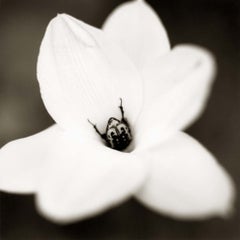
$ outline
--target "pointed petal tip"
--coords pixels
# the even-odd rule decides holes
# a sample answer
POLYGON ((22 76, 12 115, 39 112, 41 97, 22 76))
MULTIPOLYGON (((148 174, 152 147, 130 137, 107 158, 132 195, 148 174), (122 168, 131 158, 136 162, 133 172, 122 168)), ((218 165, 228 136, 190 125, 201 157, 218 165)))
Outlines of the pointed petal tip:
POLYGON ((69 15, 65 13, 57 13, 56 17, 62 18, 70 16, 71 15, 69 15))
POLYGON ((71 18, 71 16, 65 13, 57 13, 57 15, 51 20, 64 21, 69 21, 67 20, 71 18))
MULTIPOLYGON (((76 37, 80 43, 84 44, 85 46, 92 47, 96 46, 96 42, 92 35, 91 34, 87 29, 88 28, 84 27, 85 23, 84 22, 73 17, 72 16, 65 13, 59 13, 50 21, 49 26, 53 29, 55 34, 61 34, 63 38, 64 37, 72 35, 71 34, 76 37)), ((60 38, 59 35, 58 38, 60 38)))
POLYGON ((57 13, 56 17, 52 19, 54 19, 60 21, 64 21, 66 23, 70 24, 70 25, 75 22, 75 23, 78 22, 79 24, 83 23, 81 20, 77 19, 70 15, 66 13, 57 13))
POLYGON ((54 23, 60 21, 65 21, 65 19, 70 15, 68 15, 65 13, 57 13, 57 15, 51 19, 50 23, 54 23))

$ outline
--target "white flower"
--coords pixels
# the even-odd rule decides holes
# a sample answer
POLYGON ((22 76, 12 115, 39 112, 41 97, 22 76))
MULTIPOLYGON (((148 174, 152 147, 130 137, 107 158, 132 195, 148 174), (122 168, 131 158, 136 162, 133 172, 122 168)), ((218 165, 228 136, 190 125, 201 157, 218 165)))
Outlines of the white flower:
POLYGON ((59 15, 50 22, 41 45, 38 62, 38 78, 43 100, 49 113, 56 122, 55 125, 33 136, 14 141, 3 147, 0 152, 0 190, 17 193, 35 193, 37 206, 41 213, 53 221, 67 223, 97 214, 133 196, 147 206, 156 211, 177 218, 187 219, 202 218, 218 215, 226 215, 231 208, 234 197, 234 188, 230 177, 214 158, 202 145, 182 131, 199 116, 205 104, 214 74, 214 60, 206 50, 190 45, 180 45, 170 50, 169 42, 164 27, 152 9, 143 1, 131 1, 120 6, 110 15, 101 31, 65 14, 59 15), (107 122, 110 117, 121 118, 119 107, 119 98, 122 98, 125 115, 129 122, 134 140, 125 152, 117 151, 106 146, 87 120, 89 119, 96 124, 101 132, 105 132, 107 122))

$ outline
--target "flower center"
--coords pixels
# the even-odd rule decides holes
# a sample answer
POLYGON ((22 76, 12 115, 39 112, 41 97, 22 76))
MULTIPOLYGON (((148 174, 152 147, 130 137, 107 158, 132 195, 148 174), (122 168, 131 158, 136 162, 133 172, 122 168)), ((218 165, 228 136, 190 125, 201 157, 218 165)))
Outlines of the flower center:
POLYGON ((105 133, 101 133, 98 129, 97 126, 88 120, 88 121, 94 128, 96 132, 100 135, 102 139, 104 139, 108 146, 112 148, 120 151, 125 149, 128 147, 132 140, 132 136, 130 127, 127 121, 124 116, 124 112, 122 104, 122 100, 120 97, 120 106, 119 106, 121 113, 122 117, 121 120, 111 117, 108 121, 105 133))

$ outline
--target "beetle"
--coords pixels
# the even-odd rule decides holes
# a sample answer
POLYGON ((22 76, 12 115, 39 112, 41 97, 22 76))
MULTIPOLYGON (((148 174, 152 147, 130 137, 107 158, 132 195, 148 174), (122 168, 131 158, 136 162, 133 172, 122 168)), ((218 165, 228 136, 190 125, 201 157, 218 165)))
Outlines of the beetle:
POLYGON ((106 132, 102 134, 98 129, 96 124, 93 124, 89 119, 88 121, 94 128, 97 133, 101 136, 101 138, 105 140, 108 146, 114 149, 119 150, 123 150, 127 148, 132 140, 132 136, 129 124, 124 116, 124 112, 122 104, 122 100, 120 97, 120 103, 119 110, 120 108, 122 118, 119 120, 113 117, 109 118, 106 129, 106 132))

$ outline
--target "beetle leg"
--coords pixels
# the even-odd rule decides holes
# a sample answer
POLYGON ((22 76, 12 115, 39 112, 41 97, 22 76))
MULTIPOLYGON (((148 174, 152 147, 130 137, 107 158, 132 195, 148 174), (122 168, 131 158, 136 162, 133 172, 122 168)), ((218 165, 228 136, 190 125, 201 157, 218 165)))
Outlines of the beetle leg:
POLYGON ((120 106, 119 106, 122 116, 122 121, 124 118, 124 112, 122 104, 122 98, 120 98, 120 106))
POLYGON ((96 124, 93 124, 88 118, 88 122, 93 126, 95 130, 101 137, 102 138, 105 140, 106 140, 105 137, 106 139, 106 134, 102 134, 98 129, 96 124))

